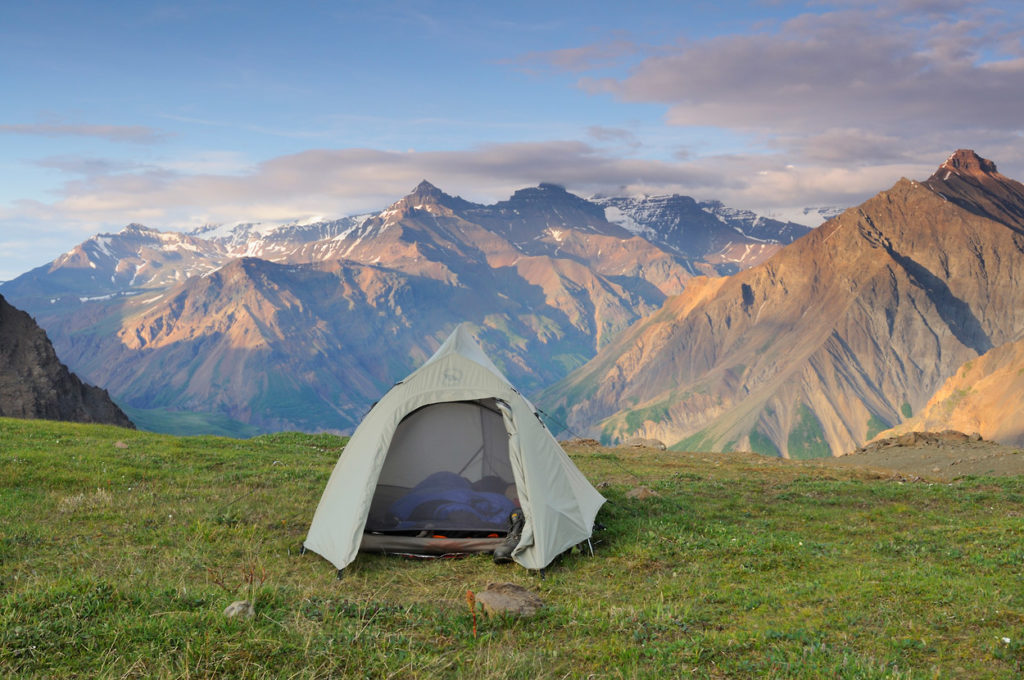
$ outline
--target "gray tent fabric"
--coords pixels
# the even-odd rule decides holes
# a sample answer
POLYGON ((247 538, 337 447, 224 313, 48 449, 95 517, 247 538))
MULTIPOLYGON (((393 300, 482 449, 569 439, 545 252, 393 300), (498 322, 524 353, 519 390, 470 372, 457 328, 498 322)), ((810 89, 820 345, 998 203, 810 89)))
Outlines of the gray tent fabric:
POLYGON ((354 560, 361 547, 368 549, 380 540, 364 540, 364 531, 388 529, 467 529, 504 532, 509 507, 521 506, 526 521, 521 538, 511 557, 528 569, 542 569, 561 553, 591 536, 596 515, 605 500, 590 484, 540 420, 532 404, 516 391, 476 343, 466 324, 460 324, 431 358, 383 396, 358 426, 329 477, 303 546, 325 557, 340 571, 354 560), (414 494, 439 493, 439 503, 449 502, 448 522, 439 527, 417 516, 391 516, 380 509, 410 506, 419 500, 414 494), (457 511, 466 507, 443 497, 451 490, 458 500, 471 499, 473 512, 457 511))

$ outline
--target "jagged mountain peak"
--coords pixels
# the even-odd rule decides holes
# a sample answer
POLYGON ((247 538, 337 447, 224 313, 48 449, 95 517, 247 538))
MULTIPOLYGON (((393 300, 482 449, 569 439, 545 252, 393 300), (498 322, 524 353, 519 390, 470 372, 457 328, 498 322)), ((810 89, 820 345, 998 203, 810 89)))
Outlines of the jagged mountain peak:
POLYGON ((509 210, 519 215, 542 214, 561 215, 580 226, 585 224, 594 225, 607 225, 603 207, 567 191, 563 186, 548 182, 542 182, 537 186, 516 190, 508 200, 498 203, 494 207, 500 210, 509 210))
POLYGON ((423 179, 414 189, 411 195, 426 196, 431 196, 439 198, 446 196, 446 194, 426 179, 423 179))
POLYGON ((414 188, 412 192, 390 206, 384 213, 405 214, 411 209, 425 210, 435 214, 451 214, 474 207, 476 205, 457 196, 449 195, 425 179, 414 188))
MULTIPOLYGON (((258 257, 243 256, 229 261, 221 267, 200 278, 210 280, 215 286, 242 288, 259 291, 268 285, 271 278, 284 271, 293 271, 303 265, 291 265, 272 262, 258 257)), ((189 280, 185 284, 204 285, 198 283, 200 276, 189 280)))
POLYGON ((968 149, 959 149, 950 155, 924 183, 934 190, 945 191, 953 188, 978 187, 983 185, 989 188, 999 184, 1017 183, 999 173, 994 162, 982 157, 972 150, 968 149))
POLYGON ((589 203, 588 201, 567 191, 565 187, 554 183, 546 182, 541 182, 535 187, 529 187, 517 190, 513 194, 509 200, 510 203, 523 202, 546 201, 568 201, 577 204, 589 203))
POLYGON ((1000 222, 1021 233, 1021 223, 1024 218, 1024 185, 999 173, 995 163, 978 155, 973 150, 961 149, 953 153, 923 185, 948 200, 971 212, 1000 222))
POLYGON ((134 234, 151 234, 157 231, 140 223, 130 223, 124 227, 120 233, 125 235, 134 234))
POLYGON ((998 174, 995 163, 978 155, 975 151, 968 149, 959 149, 949 156, 939 167, 935 174, 947 171, 968 175, 979 176, 998 174))

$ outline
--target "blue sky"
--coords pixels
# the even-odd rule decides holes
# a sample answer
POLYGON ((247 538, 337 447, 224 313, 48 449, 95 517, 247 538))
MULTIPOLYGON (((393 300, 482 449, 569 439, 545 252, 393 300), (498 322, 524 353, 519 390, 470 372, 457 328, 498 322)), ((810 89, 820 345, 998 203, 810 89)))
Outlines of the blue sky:
POLYGON ((189 229, 205 223, 333 217, 384 208, 425 177, 450 193, 489 203, 540 181, 557 182, 578 193, 682 193, 746 208, 779 211, 811 205, 852 205, 905 176, 924 178, 955 148, 974 148, 1011 177, 1024 179, 1024 3, 957 0, 760 0, 721 2, 274 2, 40 2, 0 5, 0 281, 45 263, 91 235, 136 222, 163 229, 189 229))

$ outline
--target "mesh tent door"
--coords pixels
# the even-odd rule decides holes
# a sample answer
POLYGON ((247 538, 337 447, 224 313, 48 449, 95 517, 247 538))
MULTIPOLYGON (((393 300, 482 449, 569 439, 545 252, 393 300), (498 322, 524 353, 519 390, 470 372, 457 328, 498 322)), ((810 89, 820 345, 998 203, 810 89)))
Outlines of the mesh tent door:
POLYGON ((509 512, 518 505, 508 446, 508 434, 494 398, 475 401, 445 402, 424 406, 405 417, 398 426, 392 439, 379 477, 366 527, 366 531, 414 533, 422 531, 505 532, 509 512))

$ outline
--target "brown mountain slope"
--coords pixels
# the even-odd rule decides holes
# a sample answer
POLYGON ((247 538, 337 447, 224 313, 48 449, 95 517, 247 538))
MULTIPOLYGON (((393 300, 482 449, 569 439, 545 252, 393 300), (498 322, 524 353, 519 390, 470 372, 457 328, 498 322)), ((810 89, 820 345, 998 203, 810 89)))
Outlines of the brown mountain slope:
POLYGON ((950 429, 980 434, 986 439, 1009 445, 1024 446, 1024 338, 1017 341, 998 346, 983 355, 964 364, 939 388, 919 414, 894 428, 881 434, 878 438, 894 436, 905 432, 950 429))
POLYGON ((0 295, 0 416, 8 417, 112 424, 124 427, 133 427, 132 423, 110 398, 106 391, 84 383, 60 362, 44 331, 36 325, 29 315, 11 306, 0 295))
POLYGON ((514 267, 468 271, 461 259, 439 269, 437 259, 428 262, 419 275, 381 266, 341 260, 301 265, 281 265, 254 258, 239 259, 205 277, 195 277, 157 297, 125 298, 120 307, 112 343, 109 317, 75 317, 77 336, 95 340, 81 343, 77 361, 124 400, 153 409, 210 410, 263 429, 346 429, 358 422, 370 404, 400 376, 408 373, 439 347, 445 332, 466 318, 476 322, 478 335, 507 373, 522 384, 556 380, 586 358, 578 355, 606 333, 623 328, 636 317, 632 307, 641 303, 624 288, 570 259, 522 256, 514 267))
POLYGON ((638 434, 701 450, 754 449, 798 458, 843 453, 866 441, 872 433, 901 421, 905 412, 919 409, 958 365, 1024 333, 1024 276, 1024 223, 1015 216, 1024 209, 1024 186, 995 173, 994 165, 963 149, 955 154, 925 183, 904 180, 783 249, 767 262, 724 280, 697 283, 622 335, 586 365, 543 394, 539 401, 576 431, 600 431, 607 440, 638 434))

